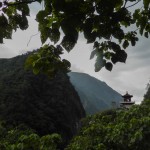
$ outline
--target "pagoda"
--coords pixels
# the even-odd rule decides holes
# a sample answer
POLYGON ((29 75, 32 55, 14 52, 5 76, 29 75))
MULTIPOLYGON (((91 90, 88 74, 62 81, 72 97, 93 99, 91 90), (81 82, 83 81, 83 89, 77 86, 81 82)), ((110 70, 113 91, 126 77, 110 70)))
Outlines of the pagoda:
POLYGON ((133 101, 131 101, 131 98, 134 96, 127 93, 129 92, 126 92, 126 94, 122 96, 124 99, 124 101, 122 102, 120 102, 120 107, 123 108, 129 108, 136 103, 133 101))

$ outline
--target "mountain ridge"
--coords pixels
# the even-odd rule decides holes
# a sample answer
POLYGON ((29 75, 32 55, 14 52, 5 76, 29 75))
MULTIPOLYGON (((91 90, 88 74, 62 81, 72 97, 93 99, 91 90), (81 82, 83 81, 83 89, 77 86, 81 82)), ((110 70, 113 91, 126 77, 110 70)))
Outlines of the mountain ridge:
POLYGON ((85 73, 73 72, 68 73, 71 83, 73 84, 79 95, 85 110, 86 110, 87 114, 93 114, 99 111, 101 111, 112 108, 112 103, 115 102, 116 104, 115 108, 116 107, 119 107, 119 103, 122 99, 121 95, 116 91, 105 83, 106 82, 101 81, 96 78, 89 75, 85 73))

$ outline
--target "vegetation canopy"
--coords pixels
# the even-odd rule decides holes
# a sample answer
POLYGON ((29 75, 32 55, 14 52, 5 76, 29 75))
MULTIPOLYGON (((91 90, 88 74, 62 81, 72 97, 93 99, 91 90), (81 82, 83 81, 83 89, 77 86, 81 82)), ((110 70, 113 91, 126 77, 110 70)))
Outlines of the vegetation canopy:
MULTIPOLYGON (((102 67, 104 67, 111 72, 113 65, 119 62, 125 62, 127 57, 125 50, 129 45, 135 46, 135 45, 138 40, 137 34, 139 33, 147 38, 149 37, 150 29, 150 0, 5 0, 0 2, 0 11, 1 15, 0 18, 0 43, 3 43, 3 39, 10 39, 14 30, 15 32, 19 27, 22 31, 28 28, 28 23, 27 16, 29 16, 30 11, 28 5, 34 2, 44 3, 44 8, 38 12, 36 16, 36 20, 39 24, 38 28, 41 34, 41 42, 44 44, 49 38, 53 44, 53 48, 50 44, 48 49, 52 50, 59 47, 59 48, 67 50, 69 52, 73 49, 79 38, 79 33, 82 33, 87 41, 87 43, 93 43, 93 50, 90 57, 92 60, 96 55, 95 70, 96 72, 101 70, 102 67), (60 39, 60 35, 64 36, 60 39)), ((41 67, 42 63, 44 66, 47 59, 51 53, 47 53, 45 58, 41 57, 43 56, 38 57, 32 61, 30 61, 30 64, 33 69, 36 67, 39 71, 42 71, 41 67)), ((64 62, 60 60, 61 64, 59 68, 64 67, 64 62)), ((67 62, 65 71, 69 71, 68 66, 68 61, 64 60, 67 62)), ((53 65, 52 68, 53 71, 53 65)))
POLYGON ((126 110, 112 110, 97 114, 88 117, 83 121, 83 125, 82 129, 78 135, 79 136, 75 136, 70 144, 66 149, 67 150, 83 150, 81 149, 90 150, 134 150, 132 149, 137 150, 150 149, 150 142, 149 144, 150 138, 150 99, 145 99, 141 105, 140 106, 136 105, 131 108, 132 109, 126 110))

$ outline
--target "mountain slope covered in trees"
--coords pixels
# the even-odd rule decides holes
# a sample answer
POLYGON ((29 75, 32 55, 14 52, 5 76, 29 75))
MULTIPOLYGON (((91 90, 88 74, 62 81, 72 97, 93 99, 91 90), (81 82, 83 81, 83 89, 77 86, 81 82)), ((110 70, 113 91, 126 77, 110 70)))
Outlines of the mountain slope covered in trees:
POLYGON ((106 83, 99 80, 87 74, 83 73, 74 72, 70 72, 69 74, 71 83, 73 84, 79 95, 83 105, 88 115, 89 114, 93 114, 97 112, 105 110, 110 109, 113 107, 119 107, 119 103, 122 99, 121 95, 106 84, 106 83), (116 106, 112 106, 114 105, 114 102, 116 106))
POLYGON ((28 127, 35 130, 39 135, 43 135, 53 133, 57 133, 61 134, 64 139, 67 140, 71 138, 77 131, 80 124, 80 119, 85 116, 85 113, 81 103, 78 95, 71 84, 67 75, 62 73, 57 74, 54 79, 49 79, 47 76, 40 74, 36 76, 30 71, 26 71, 24 68, 24 63, 28 55, 21 55, 23 56, 18 56, 14 58, 8 59, 0 59, 0 116, 0 120, 5 121, 5 124, 10 127, 14 127, 23 124, 28 127))

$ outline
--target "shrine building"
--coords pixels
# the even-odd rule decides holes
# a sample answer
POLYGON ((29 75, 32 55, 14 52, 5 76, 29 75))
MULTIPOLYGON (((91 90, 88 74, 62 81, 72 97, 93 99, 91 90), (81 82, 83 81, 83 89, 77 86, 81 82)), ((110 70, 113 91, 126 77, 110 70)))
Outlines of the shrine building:
POLYGON ((134 96, 127 93, 129 92, 126 92, 126 94, 121 96, 124 98, 123 102, 120 102, 120 107, 123 108, 129 108, 136 103, 130 99, 134 96))

